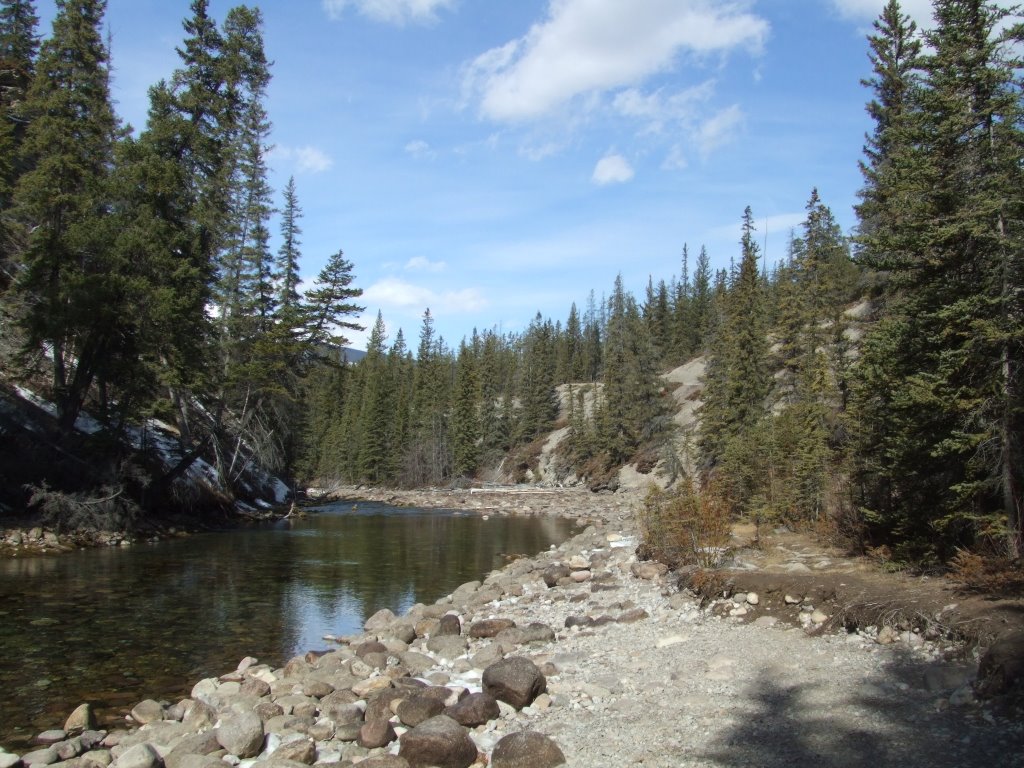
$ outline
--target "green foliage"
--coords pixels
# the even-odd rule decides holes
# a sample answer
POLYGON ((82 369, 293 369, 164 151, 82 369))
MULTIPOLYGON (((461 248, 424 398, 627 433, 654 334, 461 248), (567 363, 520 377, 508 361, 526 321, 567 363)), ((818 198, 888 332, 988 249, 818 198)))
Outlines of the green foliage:
POLYGON ((928 51, 900 42, 913 37, 913 28, 890 3, 872 40, 876 72, 872 110, 877 126, 870 145, 860 212, 865 225, 859 258, 888 272, 883 319, 872 330, 854 372, 854 462, 862 506, 876 536, 898 536, 911 556, 943 560, 982 532, 1002 527, 1010 553, 1020 555, 1024 478, 1024 402, 1021 388, 1024 317, 1020 195, 1024 164, 1019 49, 1022 27, 1010 12, 982 0, 937 0, 934 5, 936 26, 923 35, 928 51), (890 465, 881 464, 874 451, 893 458, 890 465), (910 51, 900 61, 897 51, 910 51))

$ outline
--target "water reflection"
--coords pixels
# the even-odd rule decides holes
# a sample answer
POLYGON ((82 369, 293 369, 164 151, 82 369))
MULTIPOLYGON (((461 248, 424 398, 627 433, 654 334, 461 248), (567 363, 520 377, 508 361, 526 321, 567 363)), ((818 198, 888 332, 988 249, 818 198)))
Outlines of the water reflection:
POLYGON ((110 717, 148 695, 174 697, 200 678, 229 670, 246 654, 278 666, 295 653, 326 646, 322 635, 357 632, 368 615, 384 606, 401 613, 416 602, 429 602, 502 564, 504 553, 533 554, 570 535, 570 522, 545 518, 492 518, 392 508, 363 502, 356 511, 347 503, 319 507, 309 517, 268 526, 131 548, 84 551, 52 556, 0 560, 0 744, 15 746, 38 730, 57 725, 82 700, 97 704, 110 717))

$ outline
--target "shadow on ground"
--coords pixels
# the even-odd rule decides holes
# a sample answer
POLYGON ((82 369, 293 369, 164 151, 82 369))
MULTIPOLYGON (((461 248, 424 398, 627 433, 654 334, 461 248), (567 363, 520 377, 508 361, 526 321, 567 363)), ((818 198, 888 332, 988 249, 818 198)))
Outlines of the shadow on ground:
POLYGON ((724 731, 700 758, 702 764, 721 766, 812 768, 917 768, 1012 768, 1024 765, 1024 728, 1019 717, 1010 720, 1006 713, 993 717, 986 708, 975 704, 944 709, 937 704, 951 692, 933 690, 948 678, 949 665, 927 664, 903 655, 895 655, 884 674, 862 681, 851 695, 839 698, 828 686, 790 683, 779 669, 765 668, 754 678, 724 731))

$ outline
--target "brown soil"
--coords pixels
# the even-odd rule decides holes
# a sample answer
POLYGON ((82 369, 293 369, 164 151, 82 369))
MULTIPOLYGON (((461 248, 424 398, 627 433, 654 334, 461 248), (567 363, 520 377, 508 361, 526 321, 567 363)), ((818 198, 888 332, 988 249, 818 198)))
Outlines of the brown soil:
POLYGON ((738 527, 733 536, 739 540, 732 565, 708 573, 689 569, 680 573, 680 585, 696 592, 707 601, 742 592, 756 592, 760 599, 758 616, 766 610, 784 622, 798 625, 802 605, 810 604, 829 616, 817 631, 861 630, 871 626, 915 631, 927 639, 952 641, 961 654, 989 648, 996 639, 1024 632, 1024 595, 985 595, 968 592, 947 577, 918 575, 887 571, 883 565, 863 557, 854 557, 818 542, 809 536, 790 532, 771 532, 754 541, 752 527, 738 527))

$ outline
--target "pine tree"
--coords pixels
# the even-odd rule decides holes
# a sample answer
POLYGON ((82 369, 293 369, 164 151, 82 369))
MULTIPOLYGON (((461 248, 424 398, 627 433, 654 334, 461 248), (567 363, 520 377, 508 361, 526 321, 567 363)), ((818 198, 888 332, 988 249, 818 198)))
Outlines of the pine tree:
POLYGON ((477 469, 480 455, 479 446, 480 435, 479 402, 480 395, 477 371, 476 344, 468 344, 464 342, 460 345, 455 376, 455 387, 452 409, 451 439, 453 456, 453 473, 455 477, 471 477, 477 469))
MULTIPOLYGON (((24 103, 33 77, 39 46, 37 33, 38 21, 34 3, 29 0, 3 0, 0 4, 0 213, 10 209, 14 187, 19 177, 27 169, 26 162, 30 159, 21 152, 28 124, 28 117, 24 112, 24 103)), ((9 262, 15 244, 11 240, 4 220, 0 218, 0 293, 14 279, 9 262)))
POLYGON ((701 464, 706 473, 712 473, 728 490, 733 502, 739 510, 748 512, 764 475, 756 466, 756 441, 766 417, 765 402, 770 390, 770 377, 768 369, 768 344, 762 285, 752 212, 749 205, 744 212, 741 243, 741 261, 723 302, 722 315, 713 337, 704 383, 704 401, 698 446, 701 464))
POLYGON ((302 231, 298 221, 302 218, 302 211, 298 199, 294 176, 289 179, 284 191, 284 206, 282 210, 280 227, 281 243, 277 254, 276 272, 279 277, 277 303, 282 312, 287 313, 299 303, 298 286, 300 282, 299 262, 301 255, 301 237, 302 231))
POLYGON ((15 287, 25 311, 18 317, 25 336, 26 352, 47 348, 52 359, 51 380, 60 433, 69 434, 95 380, 109 380, 114 369, 130 364, 135 355, 131 310, 125 306, 128 269, 112 247, 107 214, 114 149, 121 130, 110 103, 108 59, 100 31, 105 5, 101 0, 59 1, 52 36, 43 43, 23 110, 31 119, 22 147, 22 157, 32 168, 21 175, 14 193, 12 217, 25 245, 17 255, 21 267, 15 287))
POLYGON ((558 404, 555 388, 556 351, 554 329, 550 321, 545 321, 538 312, 523 337, 521 344, 522 349, 518 373, 518 399, 520 403, 519 425, 516 434, 519 443, 527 443, 550 429, 558 413, 558 404))
POLYGON ((362 326, 348 318, 361 312, 364 308, 352 302, 363 294, 361 289, 351 287, 354 279, 352 274, 353 264, 344 257, 343 251, 339 250, 329 258, 327 263, 321 270, 313 285, 305 294, 303 305, 304 327, 304 338, 310 346, 332 345, 343 346, 348 342, 344 335, 345 330, 362 330, 362 326))
MULTIPOLYGON (((935 27, 925 35, 930 51, 916 62, 921 83, 901 133, 894 131, 888 113, 879 113, 860 214, 867 224, 862 240, 862 259, 890 270, 886 313, 866 340, 854 384, 858 469, 870 524, 904 538, 911 556, 945 558, 955 546, 1003 528, 1010 553, 1019 556, 1022 472, 1021 326, 1020 190, 1024 144, 1022 140, 1018 49, 1021 27, 1008 12, 981 0, 936 0, 935 27), (886 466, 870 452, 889 458, 886 466)), ((889 82, 880 76, 871 83, 879 94, 889 82)), ((891 34, 882 40, 892 49, 891 34)))
POLYGON ((363 376, 362 406, 360 410, 361 417, 358 434, 353 434, 348 437, 359 446, 358 461, 359 479, 378 485, 390 479, 394 471, 390 465, 391 453, 389 444, 390 420, 392 413, 392 390, 385 351, 386 331, 382 315, 379 311, 369 339, 366 356, 359 363, 363 376))

